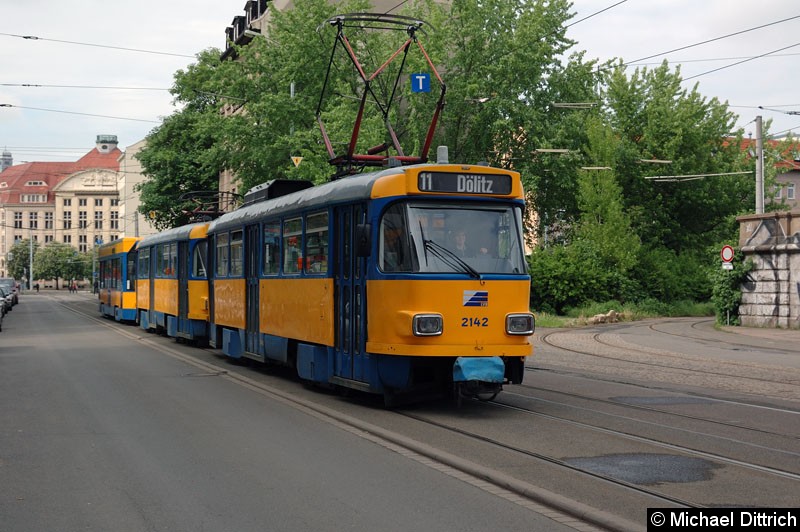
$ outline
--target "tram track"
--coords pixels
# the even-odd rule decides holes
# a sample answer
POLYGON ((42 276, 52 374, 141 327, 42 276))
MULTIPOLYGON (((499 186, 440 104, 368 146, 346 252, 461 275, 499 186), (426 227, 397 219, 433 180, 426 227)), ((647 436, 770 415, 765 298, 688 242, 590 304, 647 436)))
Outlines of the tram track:
MULTIPOLYGON (((517 387, 534 392, 545 392, 581 400, 640 411, 645 411, 688 420, 695 421, 754 432, 762 434, 800 440, 800 436, 794 436, 736 423, 721 421, 707 417, 703 417, 646 406, 611 400, 559 390, 526 384, 522 384, 517 387)), ((766 408, 759 405, 753 405, 748 403, 731 401, 693 394, 691 397, 699 398, 705 401, 732 404, 750 408, 766 408)), ((572 405, 532 395, 524 395, 506 391, 503 395, 518 395, 525 398, 557 405, 576 408, 572 405)), ((781 409, 769 407, 773 411, 785 413, 792 415, 800 415, 800 410, 781 409)), ((644 387, 650 391, 654 388, 644 387)), ((799 457, 800 453, 792 453, 799 457)))
MULTIPOLYGON (((441 447, 394 431, 395 424, 391 420, 383 426, 376 426, 363 419, 355 419, 335 404, 315 399, 309 401, 260 381, 260 376, 251 377, 247 371, 219 372, 219 365, 196 359, 196 355, 188 354, 171 346, 162 346, 158 349, 200 367, 205 373, 238 382, 255 392, 278 396, 279 400, 298 404, 317 418, 346 425, 345 429, 403 454, 419 455, 472 476, 479 488, 481 482, 487 482, 584 522, 607 529, 622 530, 636 530, 636 526, 623 518, 589 507, 572 499, 565 502, 563 497, 525 482, 524 477, 511 476, 482 465, 478 454, 470 457, 451 455, 441 447), (397 451, 397 446, 408 451, 397 451)), ((654 488, 640 485, 570 464, 560 458, 497 439, 456 425, 460 417, 448 415, 448 420, 438 421, 418 412, 397 410, 392 415, 406 418, 416 423, 449 433, 472 442, 468 447, 481 448, 490 453, 495 449, 518 456, 521 468, 526 461, 535 461, 544 467, 560 469, 608 486, 612 485, 636 497, 648 499, 647 507, 664 506, 704 507, 695 500, 654 488)), ((800 476, 794 473, 681 446, 539 412, 502 401, 502 397, 510 392, 505 392, 495 402, 481 403, 481 408, 499 408, 527 416, 549 416, 548 421, 567 424, 575 430, 590 430, 596 433, 625 439, 637 445, 652 445, 671 452, 689 454, 766 475, 778 476, 789 482, 800 482, 800 476)), ((161 343, 140 334, 133 334, 124 326, 115 327, 113 322, 97 319, 94 314, 71 307, 74 311, 118 329, 126 336, 149 344, 161 343)))
MULTIPOLYGON (((505 443, 493 438, 448 425, 444 423, 427 418, 423 416, 402 411, 399 415, 464 437, 483 442, 495 447, 510 451, 516 454, 578 473, 625 489, 654 499, 652 504, 675 504, 688 507, 699 508, 704 506, 664 494, 618 479, 569 464, 561 459, 532 451, 516 446, 505 443)), ((485 404, 507 408, 515 408, 506 405, 490 403, 485 404)))
MULTIPOLYGON (((756 348, 761 351, 773 352, 781 354, 790 353, 795 353, 800 354, 800 349, 794 349, 783 347, 780 348, 767 345, 756 345, 752 343, 740 342, 733 342, 720 337, 710 338, 708 336, 680 334, 663 329, 659 326, 670 323, 681 323, 677 321, 666 321, 668 322, 652 323, 647 327, 654 332, 661 334, 682 338, 687 338, 707 342, 721 343, 732 346, 736 350, 743 348, 748 349, 756 348)), ((690 325, 691 329, 699 331, 699 327, 706 323, 713 322, 713 318, 704 320, 697 320, 690 325)))
MULTIPOLYGON (((498 407, 512 409, 530 416, 539 417, 566 423, 586 429, 600 432, 614 436, 682 453, 694 455, 704 458, 737 466, 800 482, 800 474, 745 461, 735 459, 718 454, 680 445, 668 443, 662 441, 633 434, 573 420, 563 417, 539 412, 526 408, 499 402, 495 400, 491 404, 498 407)), ((748 445, 747 442, 738 441, 737 443, 748 445)), ((777 449, 769 449, 773 451, 784 452, 777 449)), ((795 456, 799 453, 789 453, 795 456)), ((633 420, 640 422, 642 420, 633 420)))
MULTIPOLYGON (((800 460, 800 452, 796 452, 711 433, 680 428, 665 422, 659 423, 575 405, 553 401, 507 391, 491 403, 495 405, 510 408, 532 415, 563 422, 572 423, 584 428, 590 428, 604 432, 611 430, 601 425, 582 422, 563 416, 556 416, 505 402, 502 397, 518 397, 523 399, 553 404, 557 406, 579 410, 583 412, 612 418, 626 423, 666 430, 673 434, 677 432, 692 436, 699 436, 729 446, 734 444, 748 451, 742 451, 742 454, 767 452, 782 456, 789 460, 800 460)), ((668 449, 726 462, 760 471, 762 470, 796 480, 800 480, 800 474, 759 464, 739 460, 691 447, 676 445, 652 438, 646 438, 624 431, 611 431, 611 435, 620 436, 653 445, 664 446, 668 449)), ((722 426, 756 432, 764 435, 795 440, 800 438, 784 434, 727 423, 716 423, 722 426)), ((713 420, 698 417, 675 414, 679 418, 687 418, 705 423, 715 423, 713 420)), ((673 413, 661 410, 654 410, 660 414, 673 415, 673 413)), ((616 406, 629 406, 608 401, 603 402, 616 406)))
MULTIPOLYGON (((608 339, 615 333, 608 331, 581 333, 554 331, 538 337, 540 342, 556 349, 580 355, 638 366, 663 369, 695 376, 699 374, 715 377, 743 379, 749 382, 788 386, 795 394, 800 395, 800 376, 781 368, 760 364, 745 363, 738 361, 726 361, 725 366, 729 371, 710 370, 707 366, 715 364, 715 360, 692 356, 661 349, 639 347, 617 339, 608 339), (577 335, 586 345, 576 347, 557 340, 560 336, 568 336, 572 342, 577 335), (628 355, 613 355, 608 352, 609 348, 628 355), (769 376, 754 376, 754 372, 765 373, 769 376), (664 362, 654 361, 652 357, 656 357, 664 362), (675 361, 675 363, 669 363, 665 361, 675 361)), ((683 338, 692 338, 672 333, 668 333, 683 338)), ((753 348, 750 344, 734 344, 753 348)), ((536 369, 529 365, 527 369, 536 369)))
MULTIPOLYGON (((563 525, 583 531, 597 530, 638 531, 638 524, 600 509, 591 507, 533 484, 496 471, 466 457, 454 455, 445 450, 352 415, 338 407, 316 399, 311 400, 261 381, 258 376, 250 377, 248 371, 226 370, 216 362, 204 361, 174 345, 166 345, 158 340, 162 337, 139 334, 128 326, 100 317, 71 301, 56 300, 61 306, 94 322, 114 330, 124 337, 147 345, 166 355, 197 367, 201 373, 191 373, 186 376, 215 377, 225 379, 286 404, 292 405, 310 415, 435 469, 544 515, 563 525)), ((214 350, 192 348, 211 354, 214 350)))
MULTIPOLYGON (((571 348, 552 340, 551 337, 564 333, 555 332, 539 337, 540 341, 552 347, 577 354, 643 366, 693 372, 722 377, 734 377, 763 382, 787 384, 794 386, 800 384, 793 380, 776 381, 771 378, 769 379, 744 375, 728 373, 717 371, 699 370, 694 368, 689 369, 672 364, 666 364, 649 361, 640 360, 571 348)), ((623 349, 628 352, 652 356, 662 356, 684 361, 698 359, 677 353, 672 353, 662 350, 639 348, 634 348, 603 339, 603 335, 610 334, 601 332, 591 334, 591 340, 600 345, 617 349, 623 349)), ((730 363, 743 368, 758 368, 763 367, 758 365, 730 363)))
MULTIPOLYGON (((400 411, 400 415, 454 434, 514 453, 525 459, 533 460, 560 468, 616 486, 624 490, 651 498, 654 504, 675 504, 686 507, 701 508, 707 506, 696 501, 674 496, 660 490, 640 485, 571 464, 558 457, 530 450, 504 441, 419 414, 400 411)), ((500 399, 509 392, 504 392, 498 399, 485 403, 487 408, 500 408, 539 418, 630 441, 634 444, 642 444, 674 453, 696 457, 716 463, 740 468, 761 474, 777 477, 793 482, 800 482, 800 474, 729 457, 720 454, 662 441, 574 420, 565 417, 542 413, 523 407, 506 403, 500 399)), ((798 453, 788 453, 796 456, 798 453)), ((748 442, 738 442, 744 444, 748 442)))

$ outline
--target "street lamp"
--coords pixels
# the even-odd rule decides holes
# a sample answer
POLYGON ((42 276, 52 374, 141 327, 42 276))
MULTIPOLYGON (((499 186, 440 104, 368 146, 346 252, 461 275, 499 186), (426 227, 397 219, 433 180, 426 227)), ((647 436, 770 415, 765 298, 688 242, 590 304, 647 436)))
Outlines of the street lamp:
POLYGON ((33 242, 32 227, 29 227, 29 271, 30 273, 28 277, 28 285, 29 283, 28 289, 33 291, 33 254, 34 256, 33 249, 33 242))
POLYGON ((103 244, 102 237, 96 237, 94 241, 93 253, 92 260, 92 292, 93 294, 97 293, 96 287, 98 286, 97 279, 96 265, 97 253, 97 247, 103 244))

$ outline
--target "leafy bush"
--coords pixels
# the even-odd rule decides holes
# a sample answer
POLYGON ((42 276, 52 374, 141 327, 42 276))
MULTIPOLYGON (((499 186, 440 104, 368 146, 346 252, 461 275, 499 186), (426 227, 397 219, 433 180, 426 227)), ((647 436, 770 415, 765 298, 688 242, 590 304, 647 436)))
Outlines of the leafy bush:
POLYGON ((568 308, 584 308, 592 302, 617 301, 617 305, 639 302, 645 308, 653 309, 651 315, 667 315, 665 308, 674 308, 672 303, 686 301, 707 301, 711 296, 711 285, 708 279, 708 260, 706 255, 692 254, 677 255, 670 250, 661 248, 641 250, 638 256, 639 262, 627 274, 598 264, 590 252, 581 252, 581 246, 558 246, 535 251, 528 260, 531 277, 531 306, 538 310, 555 314, 564 314, 568 308))
POLYGON ((739 307, 742 298, 741 287, 754 267, 751 261, 744 262, 740 253, 736 253, 736 258, 733 262, 734 270, 724 270, 718 267, 711 270, 708 275, 712 289, 711 301, 715 311, 717 324, 739 325, 739 307))

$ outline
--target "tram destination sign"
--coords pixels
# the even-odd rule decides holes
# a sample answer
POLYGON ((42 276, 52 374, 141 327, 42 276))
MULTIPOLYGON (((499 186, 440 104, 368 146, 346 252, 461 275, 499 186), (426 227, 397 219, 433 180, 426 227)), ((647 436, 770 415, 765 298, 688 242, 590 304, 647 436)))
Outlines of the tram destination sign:
POLYGON ((421 192, 429 192, 457 193, 468 194, 507 195, 512 192, 512 179, 510 175, 504 174, 483 174, 439 172, 420 172, 418 176, 418 187, 421 192))

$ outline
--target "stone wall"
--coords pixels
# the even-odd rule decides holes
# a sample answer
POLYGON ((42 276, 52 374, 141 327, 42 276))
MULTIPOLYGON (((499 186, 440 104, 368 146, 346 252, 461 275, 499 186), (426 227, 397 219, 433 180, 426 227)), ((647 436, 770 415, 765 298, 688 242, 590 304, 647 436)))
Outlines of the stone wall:
POLYGON ((748 215, 737 218, 740 224, 740 236, 739 245, 745 259, 753 261, 754 269, 750 272, 748 280, 742 285, 742 302, 739 309, 742 326, 771 327, 800 329, 800 212, 794 211, 756 215, 748 215))

